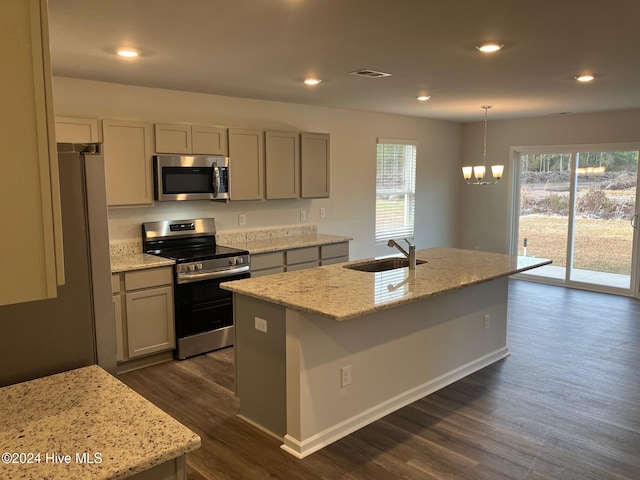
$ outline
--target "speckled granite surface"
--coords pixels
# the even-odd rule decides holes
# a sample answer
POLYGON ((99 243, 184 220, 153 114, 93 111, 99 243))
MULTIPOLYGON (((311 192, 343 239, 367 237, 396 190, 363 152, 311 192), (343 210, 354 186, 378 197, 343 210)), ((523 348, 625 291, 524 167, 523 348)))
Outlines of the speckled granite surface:
POLYGON ((116 256, 125 255, 138 254, 142 253, 142 244, 139 240, 135 242, 120 242, 110 243, 110 256, 116 256))
POLYGON ((138 270, 158 267, 163 266, 168 266, 176 264, 174 260, 152 255, 139 253, 141 254, 119 255, 111 257, 111 273, 117 273, 127 271, 138 270))
POLYGON ((317 233, 317 225, 305 224, 307 225, 299 225, 277 226, 277 227, 230 231, 218 231, 216 234, 216 239, 219 244, 224 245, 234 244, 266 240, 282 237, 292 237, 304 235, 313 235, 317 233))
MULTIPOLYGON (((264 253, 289 249, 324 245, 351 241, 352 237, 337 236, 317 233, 317 225, 304 225, 302 226, 285 226, 255 230, 217 232, 216 240, 218 244, 230 247, 248 250, 252 254, 264 253)), ((173 260, 142 253, 142 242, 120 242, 110 244, 111 262, 111 269, 112 273, 143 269, 175 264, 173 260)))
MULTIPOLYGON (((299 248, 316 246, 346 242, 353 240, 351 237, 340 236, 316 233, 311 234, 284 236, 278 236, 270 238, 258 239, 243 241, 223 243, 227 246, 247 250, 252 254, 257 254, 299 248)), ((221 245, 223 241, 218 240, 221 245)))
POLYGON ((97 366, 89 366, 0 389, 0 444, 3 452, 40 454, 40 463, 10 464, 0 463, 0 476, 3 480, 20 479, 62 479, 67 480, 122 479, 200 448, 200 437, 97 366), (92 464, 79 462, 76 454, 95 460, 98 453, 101 462, 92 464), (64 461, 65 455, 72 456, 69 464, 64 461))
POLYGON ((428 262, 417 266, 413 272, 405 268, 376 273, 349 270, 343 266, 364 263, 368 260, 363 260, 223 283, 222 288, 277 304, 304 311, 320 314, 339 321, 360 316, 486 281, 513 274, 550 263, 548 260, 450 248, 434 248, 417 251, 417 258, 428 262))

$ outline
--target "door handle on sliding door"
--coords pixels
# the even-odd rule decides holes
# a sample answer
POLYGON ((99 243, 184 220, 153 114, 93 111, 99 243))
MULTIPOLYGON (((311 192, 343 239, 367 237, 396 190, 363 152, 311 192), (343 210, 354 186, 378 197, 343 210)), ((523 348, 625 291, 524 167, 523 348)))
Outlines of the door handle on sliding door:
POLYGON ((638 227, 638 220, 639 214, 637 213, 635 214, 634 214, 631 220, 631 225, 632 227, 637 229, 638 227))

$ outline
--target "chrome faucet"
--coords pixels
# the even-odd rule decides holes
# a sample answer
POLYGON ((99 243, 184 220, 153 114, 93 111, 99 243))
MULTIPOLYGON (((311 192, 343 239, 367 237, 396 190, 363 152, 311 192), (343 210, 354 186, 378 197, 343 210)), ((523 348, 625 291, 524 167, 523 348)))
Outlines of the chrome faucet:
POLYGON ((405 240, 409 246, 409 250, 408 252, 398 244, 395 240, 391 239, 387 242, 389 247, 396 247, 407 259, 409 263, 409 269, 416 269, 416 260, 415 245, 411 243, 406 237, 405 240))

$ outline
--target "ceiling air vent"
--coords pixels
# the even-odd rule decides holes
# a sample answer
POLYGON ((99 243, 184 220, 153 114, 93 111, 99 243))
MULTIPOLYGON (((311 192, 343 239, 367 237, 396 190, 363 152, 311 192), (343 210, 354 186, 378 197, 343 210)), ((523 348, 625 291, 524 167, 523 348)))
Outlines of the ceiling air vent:
POLYGON ((362 70, 358 70, 350 72, 349 73, 354 75, 372 78, 380 78, 392 76, 390 75, 392 74, 383 72, 371 70, 369 69, 360 69, 362 70))

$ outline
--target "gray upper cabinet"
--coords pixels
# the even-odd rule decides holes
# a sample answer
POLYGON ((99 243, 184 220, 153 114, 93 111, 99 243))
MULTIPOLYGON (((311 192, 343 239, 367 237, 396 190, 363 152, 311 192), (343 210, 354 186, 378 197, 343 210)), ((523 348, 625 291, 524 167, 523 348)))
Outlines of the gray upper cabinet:
POLYGON ((153 175, 151 157, 151 124, 146 123, 121 120, 106 120, 102 121, 103 131, 105 168, 106 172, 107 200, 109 206, 134 205, 151 205, 153 201, 153 175))
POLYGON ((3 206, 4 226, 0 246, 3 256, 0 268, 0 305, 4 305, 57 297, 57 285, 64 282, 64 267, 62 247, 62 228, 57 156, 55 141, 47 19, 47 2, 35 0, 1 0, 0 9, 0 56, 3 60, 3 73, 0 77, 0 89, 2 93, 2 107, 0 111, 0 143, 3 159, 2 176, 0 180, 0 202, 3 206))
POLYGON ((100 136, 99 123, 98 119, 88 118, 64 117, 56 117, 55 122, 56 141, 66 143, 92 143, 100 141, 100 136))
POLYGON ((155 138, 155 149, 156 153, 163 153, 186 154, 192 153, 191 138, 191 126, 187 125, 161 124, 154 124, 155 138))
POLYGON ((266 199, 283 199, 298 198, 300 195, 300 135, 296 132, 265 132, 265 153, 266 199))
POLYGON ((321 133, 301 133, 301 198, 324 198, 329 197, 330 191, 330 135, 321 133))
POLYGON ((225 127, 217 127, 181 124, 154 124, 155 136, 155 153, 192 154, 227 155, 227 132, 225 127))
POLYGON ((228 156, 227 141, 227 129, 223 127, 194 126, 192 127, 192 154, 207 154, 228 156))
POLYGON ((232 128, 228 130, 228 143, 230 163, 229 180, 230 199, 234 201, 239 200, 259 200, 264 199, 264 151, 263 130, 238 129, 232 128))

